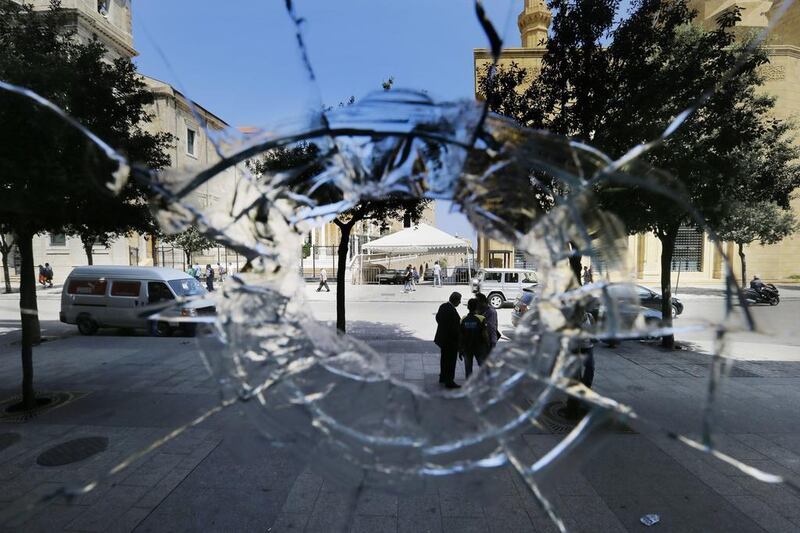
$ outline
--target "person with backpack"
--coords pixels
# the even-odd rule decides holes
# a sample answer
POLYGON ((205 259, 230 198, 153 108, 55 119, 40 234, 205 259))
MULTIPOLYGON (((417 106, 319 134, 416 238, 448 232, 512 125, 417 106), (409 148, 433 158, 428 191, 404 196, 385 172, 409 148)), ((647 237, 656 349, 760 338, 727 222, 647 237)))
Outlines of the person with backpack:
POLYGON ((47 283, 49 288, 53 288, 53 281, 54 273, 52 267, 48 264, 50 263, 45 263, 44 270, 45 268, 45 279, 47 283))
POLYGON ((215 275, 214 270, 210 264, 207 264, 206 269, 206 281, 207 289, 210 293, 214 291, 214 283, 215 275))
POLYGON ((466 378, 468 379, 472 373, 473 367, 473 360, 477 361, 478 366, 482 366, 485 361, 489 351, 489 336, 486 321, 484 316, 479 314, 479 303, 476 298, 472 298, 467 302, 468 314, 461 319, 459 341, 460 339, 460 356, 464 361, 466 378))
POLYGON ((46 280, 47 280, 45 267, 42 264, 38 265, 38 283, 42 285, 42 287, 46 287, 46 280))

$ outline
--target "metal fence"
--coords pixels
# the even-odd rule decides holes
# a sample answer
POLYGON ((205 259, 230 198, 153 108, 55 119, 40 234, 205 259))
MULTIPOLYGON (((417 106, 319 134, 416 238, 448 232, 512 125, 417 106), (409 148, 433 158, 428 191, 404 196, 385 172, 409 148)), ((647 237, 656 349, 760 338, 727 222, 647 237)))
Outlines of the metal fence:
POLYGON ((338 268, 338 246, 305 245, 301 256, 299 268, 300 274, 306 279, 318 279, 321 270, 325 269, 329 280, 335 280, 338 268))

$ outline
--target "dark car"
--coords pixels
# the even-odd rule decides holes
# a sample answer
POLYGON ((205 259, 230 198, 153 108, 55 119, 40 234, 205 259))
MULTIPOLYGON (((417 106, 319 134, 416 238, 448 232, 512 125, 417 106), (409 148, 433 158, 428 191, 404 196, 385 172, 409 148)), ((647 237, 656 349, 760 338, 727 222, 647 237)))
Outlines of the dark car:
MULTIPOLYGON (((639 285, 635 285, 638 295, 641 306, 661 312, 662 299, 660 294, 646 287, 639 285)), ((671 302, 672 306, 672 317, 674 318, 683 313, 684 308, 684 304, 678 299, 673 297, 671 302)))
POLYGON ((378 284, 400 284, 404 283, 405 279, 405 271, 403 270, 388 269, 376 275, 376 277, 378 284))

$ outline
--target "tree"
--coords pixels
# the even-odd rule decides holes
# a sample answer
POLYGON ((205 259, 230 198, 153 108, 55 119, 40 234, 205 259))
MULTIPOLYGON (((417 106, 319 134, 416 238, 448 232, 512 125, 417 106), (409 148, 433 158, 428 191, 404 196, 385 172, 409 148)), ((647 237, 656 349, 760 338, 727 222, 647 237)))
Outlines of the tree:
MULTIPOLYGON (((526 87, 519 86, 528 74, 518 66, 498 70, 495 80, 487 80, 487 100, 493 108, 509 114, 524 126, 543 128, 586 141, 613 157, 621 157, 631 148, 658 138, 667 127, 706 94, 711 96, 666 139, 617 175, 595 183, 601 206, 620 217, 630 233, 653 232, 662 243, 661 266, 662 312, 666 326, 671 326, 671 266, 678 232, 683 225, 717 224, 726 214, 726 199, 739 199, 742 191, 768 190, 768 200, 787 205, 790 192, 800 184, 800 175, 790 162, 798 153, 786 136, 787 125, 769 117, 775 100, 756 91, 763 82, 757 68, 769 60, 762 49, 743 55, 749 41, 737 43, 732 28, 739 19, 738 8, 721 13, 716 28, 706 30, 692 23, 695 15, 682 1, 640 0, 633 4, 630 15, 618 23, 620 4, 617 0, 586 2, 552 0, 549 7, 555 12, 540 75, 526 87), (664 188, 682 194, 705 220, 696 220, 686 207, 663 193, 664 188), (619 182, 625 173, 647 180, 663 189, 639 181, 640 185, 619 182), (742 157, 753 152, 760 154, 771 144, 771 160, 742 157)), ((673 338, 665 337, 665 345, 671 346, 673 338)))
POLYGON ((353 208, 335 218, 332 222, 340 229, 340 238, 337 253, 337 287, 336 291, 337 307, 337 327, 341 332, 346 332, 345 281, 345 274, 351 234, 353 229, 358 222, 369 220, 380 223, 385 223, 391 220, 418 222, 431 200, 420 198, 410 198, 400 194, 391 196, 383 200, 362 200, 353 208))
POLYGON ((180 233, 167 236, 164 240, 182 248, 186 257, 187 265, 192 266, 192 256, 196 253, 206 250, 215 246, 214 242, 198 231, 195 226, 190 226, 188 229, 180 233))
POLYGON ((14 243, 13 234, 5 232, 1 226, 0 229, 0 256, 2 256, 2 264, 4 280, 4 293, 8 294, 12 292, 12 288, 10 279, 9 262, 9 255, 13 248, 14 243))
POLYGON ((735 202, 728 213, 720 222, 717 228, 717 235, 721 241, 730 241, 736 244, 741 266, 741 278, 743 287, 747 285, 747 277, 746 256, 744 250, 745 246, 757 241, 763 245, 776 244, 797 230, 797 220, 791 210, 782 208, 773 202, 767 201, 735 202))
MULTIPOLYGON (((24 409, 35 407, 32 348, 39 335, 32 238, 42 232, 65 232, 87 221, 90 211, 123 206, 127 198, 142 196, 132 189, 124 191, 120 200, 111 194, 107 186, 118 166, 80 131, 53 112, 18 94, 5 91, 0 93, 0 178, 3 201, 0 205, 0 222, 13 233, 21 258, 20 300, 22 329, 22 392, 24 409)), ((148 134, 141 128, 152 119, 146 108, 153 100, 129 59, 108 60, 104 48, 98 41, 80 42, 70 25, 68 15, 57 0, 53 0, 49 10, 35 11, 32 6, 5 0, 0 0, 0 80, 30 89, 62 109, 136 162, 149 163, 163 161, 164 136, 148 134)))

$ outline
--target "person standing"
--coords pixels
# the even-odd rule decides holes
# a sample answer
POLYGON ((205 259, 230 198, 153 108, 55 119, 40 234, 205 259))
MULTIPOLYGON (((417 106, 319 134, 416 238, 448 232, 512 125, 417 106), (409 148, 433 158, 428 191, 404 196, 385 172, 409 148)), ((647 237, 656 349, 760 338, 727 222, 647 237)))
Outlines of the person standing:
POLYGON ((218 261, 217 265, 217 269, 219 276, 219 278, 220 282, 224 282, 227 273, 226 269, 224 265, 221 265, 218 261))
POLYGON ((195 279, 199 282, 201 281, 201 276, 202 272, 201 268, 199 264, 195 264, 193 267, 194 271, 194 275, 195 279))
POLYGON ((588 266, 584 266, 583 271, 583 283, 584 285, 593 283, 593 274, 591 268, 588 266))
POLYGON ((49 288, 53 288, 53 282, 54 272, 52 268, 49 264, 50 263, 45 263, 45 278, 49 288))
POLYGON ((413 277, 412 268, 410 264, 406 268, 404 274, 404 287, 403 292, 405 293, 409 292, 413 290, 413 277))
POLYGON ((487 296, 481 293, 477 293, 476 298, 478 301, 478 312, 485 317, 487 332, 488 334, 489 346, 487 354, 493 350, 501 336, 498 327, 498 321, 497 312, 488 302, 487 296))
POLYGON ((487 356, 489 349, 489 339, 485 317, 478 313, 479 305, 477 298, 472 298, 467 302, 468 314, 461 320, 460 329, 460 353, 464 360, 465 369, 465 373, 467 380, 471 376, 473 367, 473 360, 477 361, 478 366, 482 366, 487 356))
POLYGON ((416 267, 413 267, 412 272, 412 290, 416 291, 416 287, 419 283, 420 277, 419 272, 416 267))
POLYGON ((460 317, 457 308, 461 301, 461 294, 453 291, 447 302, 440 305, 436 315, 437 328, 434 340, 435 344, 440 348, 440 368, 439 383, 450 389, 461 388, 455 381, 455 372, 458 354, 460 329, 460 317))
POLYGON ((206 275, 206 280, 207 290, 210 292, 214 291, 214 283, 215 275, 214 270, 210 264, 207 264, 205 273, 206 275))
POLYGON ((325 268, 322 268, 319 275, 320 282, 316 292, 320 292, 323 287, 325 288, 327 292, 331 292, 330 291, 327 281, 328 277, 327 272, 325 268))
POLYGON ((441 271, 441 267, 438 261, 435 261, 433 268, 433 287, 442 287, 441 271))

